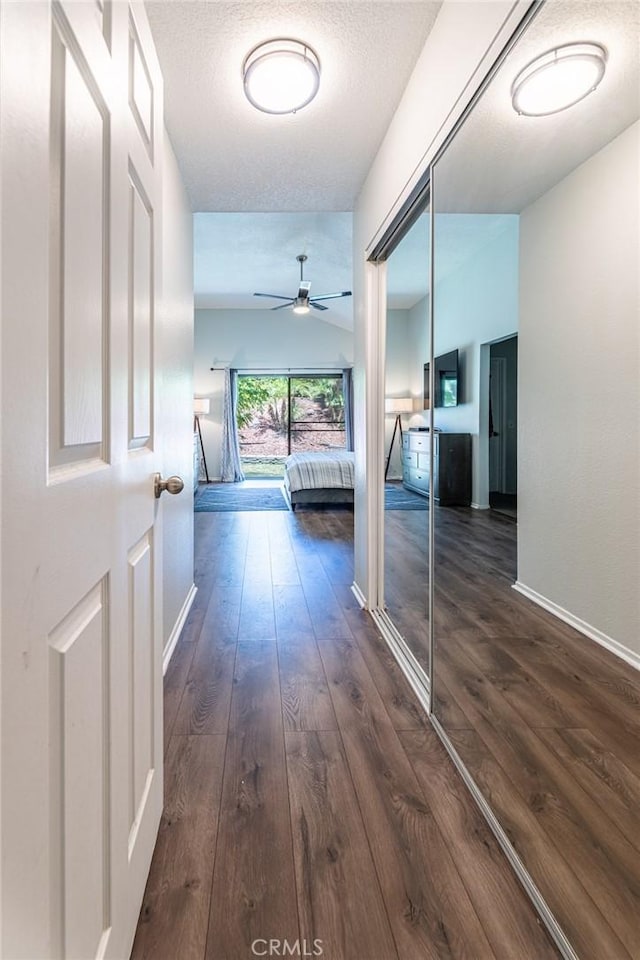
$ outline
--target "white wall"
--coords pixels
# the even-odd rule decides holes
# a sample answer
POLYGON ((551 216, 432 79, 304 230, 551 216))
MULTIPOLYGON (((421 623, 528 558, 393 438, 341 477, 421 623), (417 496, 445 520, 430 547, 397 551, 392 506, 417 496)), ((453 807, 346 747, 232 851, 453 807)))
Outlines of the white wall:
POLYGON ((165 130, 163 148, 163 266, 162 299, 157 328, 157 348, 160 359, 161 380, 159 390, 165 447, 161 450, 164 476, 180 475, 186 487, 179 496, 162 498, 163 580, 163 640, 166 647, 193 583, 193 462, 192 417, 193 377, 192 362, 193 340, 193 235, 192 214, 170 142, 165 130))
MULTIPOLYGON (((428 296, 407 310, 391 310, 387 312, 387 321, 385 355, 385 397, 411 396, 417 409, 410 415, 403 415, 402 421, 403 429, 427 425, 428 411, 423 411, 422 406, 424 394, 424 365, 429 357, 428 296)), ((396 437, 387 479, 400 479, 402 475, 400 445, 396 437)), ((385 457, 388 452, 393 432, 394 415, 386 415, 384 423, 384 443, 385 457)))
MULTIPOLYGON (((518 215, 441 214, 435 217, 435 356, 458 349, 460 377, 459 404, 454 408, 434 408, 434 426, 448 432, 470 433, 472 437, 472 504, 482 508, 488 507, 488 350, 482 351, 481 345, 518 332, 518 215)), ((434 187, 437 191, 437 168, 434 187)))
POLYGON ((518 576, 521 583, 640 657, 640 385, 639 210, 640 127, 636 123, 521 214, 519 425, 519 545, 518 576))
MULTIPOLYGON (((411 345, 409 330, 409 312, 405 310, 388 310, 387 315, 386 340, 385 397, 407 397, 410 393, 410 367, 411 345)), ((402 478, 401 454, 401 445, 398 433, 396 433, 387 476, 389 480, 402 478)), ((385 427, 384 447, 386 457, 392 440, 396 414, 387 414, 384 421, 385 427)), ((409 419, 403 415, 403 429, 409 419)))
POLYGON ((211 371, 211 367, 222 364, 241 369, 271 368, 283 371, 314 367, 342 369, 353 364, 353 334, 314 315, 297 316, 287 309, 274 313, 269 310, 196 310, 195 321, 195 366, 194 387, 196 395, 209 397, 211 401, 211 415, 200 419, 210 479, 219 479, 223 407, 223 373, 221 369, 211 371))
POLYGON ((380 519, 375 490, 366 482, 378 467, 382 434, 379 408, 382 368, 378 325, 384 314, 384 298, 378 296, 377 268, 366 264, 367 249, 407 196, 421 172, 425 170, 492 63, 526 10, 527 0, 496 2, 489 0, 445 0, 391 124, 360 192, 354 213, 355 398, 356 472, 355 509, 355 581, 364 599, 375 604, 377 588, 377 537, 380 519))
MULTIPOLYGON (((411 352, 409 379, 409 384, 411 395, 415 400, 424 402, 424 366, 429 360, 429 296, 427 295, 412 307, 409 313, 409 328, 412 347, 411 352)), ((410 423, 411 426, 426 426, 428 422, 428 410, 414 413, 410 423)))

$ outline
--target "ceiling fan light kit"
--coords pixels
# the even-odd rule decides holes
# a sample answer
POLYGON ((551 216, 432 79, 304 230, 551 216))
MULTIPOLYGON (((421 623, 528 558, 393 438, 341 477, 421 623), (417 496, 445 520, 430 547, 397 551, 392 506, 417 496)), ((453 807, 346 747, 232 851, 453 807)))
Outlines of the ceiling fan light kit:
POLYGON ((262 112, 273 114, 286 114, 295 113, 311 102, 318 92, 320 81, 320 62, 316 53, 307 43, 291 38, 278 38, 261 43, 253 48, 244 60, 242 71, 245 94, 252 105, 262 112))
POLYGON ((295 299, 293 306, 293 312, 299 315, 303 315, 310 312, 310 308, 308 302, 299 297, 295 299))
POLYGON ((302 315, 309 313, 311 308, 322 311, 329 309, 318 301, 347 297, 352 295, 352 291, 346 291, 311 297, 310 292, 311 283, 303 279, 303 264, 309 258, 304 254, 300 254, 296 258, 300 265, 300 278, 298 290, 295 297, 288 297, 281 295, 255 292, 253 296, 271 298, 285 301, 285 302, 269 309, 278 310, 291 306, 295 314, 302 315))
POLYGON ((511 87, 512 106, 519 115, 535 117, 546 116, 561 112, 579 102, 595 90, 604 76, 607 59, 607 50, 598 43, 566 43, 547 51, 530 62, 518 73, 511 87))

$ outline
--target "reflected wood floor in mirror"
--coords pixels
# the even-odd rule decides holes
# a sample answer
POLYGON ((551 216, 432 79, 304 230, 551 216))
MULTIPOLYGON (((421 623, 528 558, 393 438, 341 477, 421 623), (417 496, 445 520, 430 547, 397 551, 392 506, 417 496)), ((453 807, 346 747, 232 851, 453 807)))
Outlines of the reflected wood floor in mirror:
POLYGON ((294 513, 196 514, 197 596, 165 678, 165 807, 132 955, 137 960, 250 960, 272 939, 305 948, 308 956, 319 939, 325 960, 552 960, 558 956, 476 807, 368 615, 359 609, 352 595, 353 514, 348 510, 298 511, 294 513))
POLYGON ((435 701, 437 715, 582 960, 636 960, 640 955, 640 674, 630 666, 510 588, 516 573, 516 525, 510 519, 460 508, 444 508, 436 512, 436 592, 434 614, 436 633, 435 701))
POLYGON ((427 511, 411 511, 385 510, 384 519, 385 553, 384 584, 385 605, 388 613, 398 631, 408 644, 412 652, 425 671, 429 676, 428 565, 429 533, 429 515, 427 511))

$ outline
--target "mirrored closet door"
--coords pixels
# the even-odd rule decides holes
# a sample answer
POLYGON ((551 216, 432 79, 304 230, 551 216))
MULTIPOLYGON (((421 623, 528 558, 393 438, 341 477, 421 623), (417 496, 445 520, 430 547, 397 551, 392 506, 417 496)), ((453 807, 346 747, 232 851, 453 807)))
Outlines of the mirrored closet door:
POLYGON ((434 435, 441 478, 458 489, 453 502, 433 501, 435 548, 433 569, 434 719, 465 766, 481 800, 496 818, 517 868, 527 870, 529 887, 566 955, 588 960, 631 960, 640 956, 640 590, 640 302, 639 298, 640 134, 640 7, 637 3, 553 1, 537 11, 431 171, 434 224, 434 435))
POLYGON ((425 371, 429 365, 429 212, 425 209, 391 254, 387 263, 387 294, 385 364, 385 418, 384 604, 392 625, 424 672, 429 675, 428 566, 429 554, 428 397, 425 391, 425 371))

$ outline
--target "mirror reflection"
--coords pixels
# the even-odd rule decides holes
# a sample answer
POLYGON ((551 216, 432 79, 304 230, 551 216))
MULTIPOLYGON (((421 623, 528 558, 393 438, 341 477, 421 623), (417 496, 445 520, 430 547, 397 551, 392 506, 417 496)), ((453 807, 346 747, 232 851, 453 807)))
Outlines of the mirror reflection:
MULTIPOLYGON (((466 436, 470 460, 470 506, 435 505, 433 711, 496 817, 544 901, 581 960, 636 958, 640 955, 640 440, 639 172, 640 168, 640 8, 636 3, 554 2, 542 6, 433 170, 434 236, 434 424, 440 452, 466 436), (568 57, 568 45, 589 40, 603 52, 586 96, 570 95, 553 72, 537 101, 533 87, 512 101, 515 81, 539 55, 568 57), (564 96, 566 110, 555 105, 551 95, 564 96)), ((464 454, 452 452, 447 481, 458 483, 464 454)))
POLYGON ((428 392, 425 388, 425 371, 429 358, 429 212, 424 211, 390 256, 387 263, 387 304, 385 370, 385 445, 384 598, 387 613, 411 652, 428 675, 429 671, 428 576, 429 516, 428 512, 429 474, 428 392))

